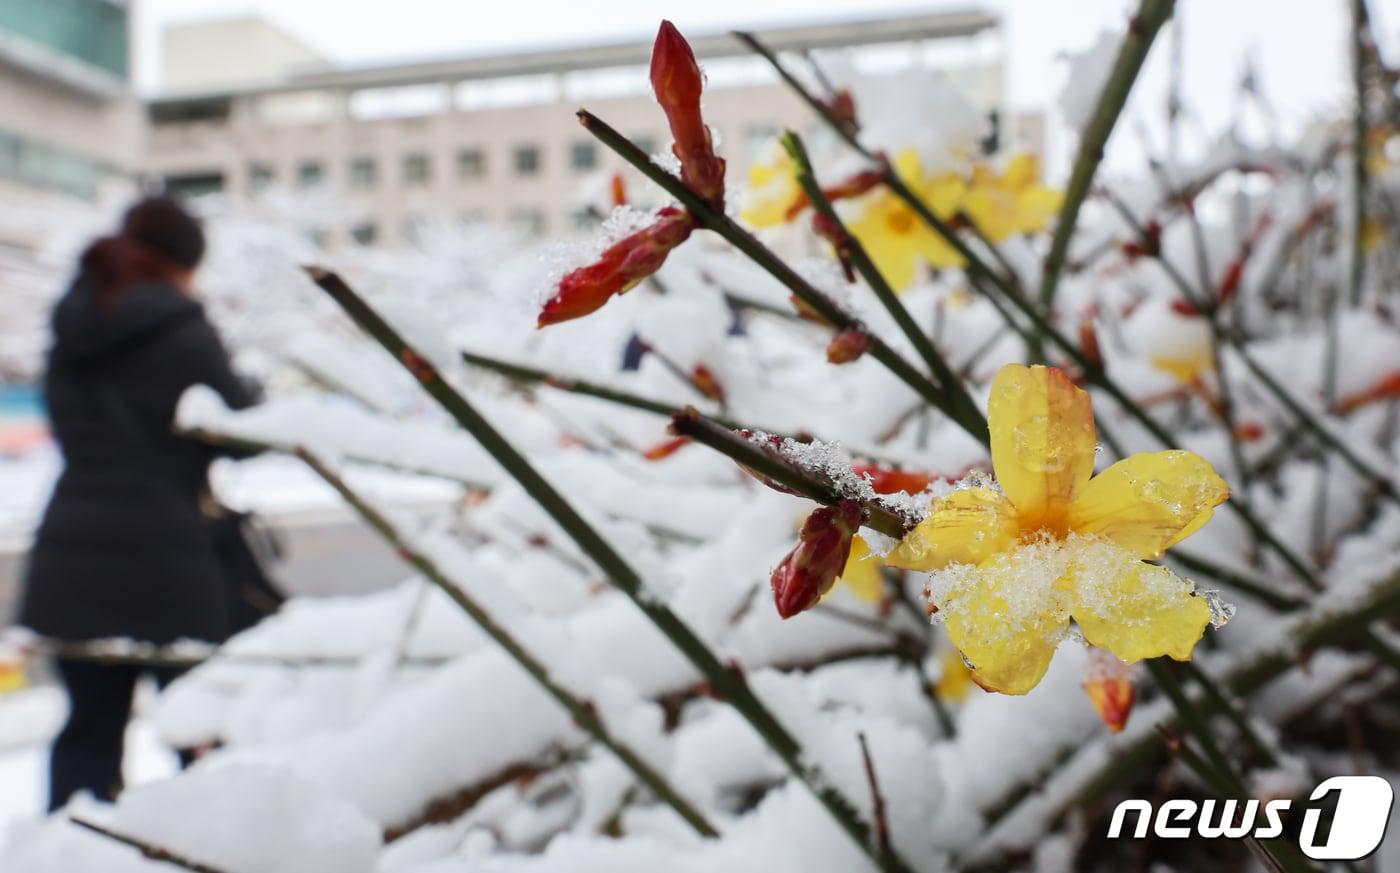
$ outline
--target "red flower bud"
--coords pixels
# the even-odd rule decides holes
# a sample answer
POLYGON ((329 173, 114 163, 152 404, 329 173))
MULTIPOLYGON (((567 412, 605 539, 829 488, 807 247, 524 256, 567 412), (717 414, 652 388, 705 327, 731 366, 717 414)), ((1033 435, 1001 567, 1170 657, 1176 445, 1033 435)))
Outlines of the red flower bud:
POLYGON ((781 618, 789 618, 814 606, 832 586, 847 562, 853 537, 863 520, 863 511, 858 501, 844 500, 834 506, 820 507, 809 515, 800 532, 798 545, 784 558, 771 577, 777 610, 781 618))
POLYGON ((1086 316, 1080 321, 1079 328, 1080 350, 1087 361, 1094 366, 1103 367, 1103 361, 1101 349, 1098 338, 1095 324, 1092 316, 1086 316))
POLYGON ((1082 686, 1101 719, 1111 733, 1118 733, 1125 727, 1136 699, 1131 668, 1106 651, 1091 647, 1088 677, 1082 686))
POLYGON ((836 93, 825 105, 833 120, 837 122, 842 128, 853 134, 858 132, 860 128, 853 96, 848 88, 841 88, 836 93))
POLYGON ((837 365, 849 363, 859 359, 868 349, 870 342, 870 336, 862 330, 855 328, 840 331, 835 335, 828 345, 826 352, 828 362, 837 365))
POLYGON ((789 296, 789 300, 797 315, 804 320, 818 324, 827 325, 830 323, 821 314, 803 299, 794 294, 789 296))
POLYGON ((917 494, 925 490, 935 478, 931 473, 889 468, 873 464, 855 464, 852 469, 856 475, 867 479, 876 493, 883 494, 891 494, 901 492, 911 494, 917 494))
POLYGON ((1236 426, 1235 431, 1238 440, 1248 443, 1255 442, 1263 438, 1267 432, 1265 426, 1258 422, 1241 422, 1236 426))
POLYGON ((536 325, 540 327, 584 316, 602 307, 613 295, 624 293, 655 272, 663 265, 670 251, 687 239, 696 225, 688 213, 676 207, 667 207, 660 210, 652 224, 622 239, 605 250, 595 262, 570 272, 561 279, 556 294, 545 303, 536 325))
POLYGON ((724 388, 712 371, 705 364, 699 364, 694 367, 691 376, 691 380, 696 389, 709 398, 722 404, 726 398, 724 388))
POLYGON ((715 154, 709 129, 704 123, 700 108, 703 77, 690 46, 671 22, 663 20, 655 41, 651 60, 650 77, 654 93, 668 119, 674 142, 673 151, 681 164, 681 177, 688 187, 709 203, 723 205, 725 161, 715 154))
POLYGON ((658 461, 669 457, 691 442, 688 437, 680 436, 660 443, 646 450, 643 454, 644 459, 648 461, 658 461))
POLYGON ((621 173, 614 173, 610 180, 610 192, 612 201, 614 206, 623 206, 627 204, 628 200, 625 180, 621 173))

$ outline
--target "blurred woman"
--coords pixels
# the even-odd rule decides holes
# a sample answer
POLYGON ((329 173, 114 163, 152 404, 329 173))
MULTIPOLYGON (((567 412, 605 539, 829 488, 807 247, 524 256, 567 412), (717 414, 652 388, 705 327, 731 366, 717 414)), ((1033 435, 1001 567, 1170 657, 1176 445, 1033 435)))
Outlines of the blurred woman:
MULTIPOLYGON (((217 451, 171 430, 177 400, 192 384, 210 385, 235 409, 251 405, 254 397, 231 369, 230 361, 194 293, 194 275, 206 249, 201 225, 171 198, 145 198, 127 211, 118 234, 98 239, 83 254, 77 277, 52 314, 53 341, 45 377, 46 402, 65 464, 38 531, 29 566, 20 623, 61 644, 122 637, 162 645, 184 638, 217 642, 230 635, 233 610, 208 511, 207 470, 217 451)), ((141 668, 61 656, 56 662, 71 704, 70 714, 51 751, 50 809, 60 808, 80 789, 110 799, 120 790, 123 738, 141 668)), ((149 671, 162 686, 179 672, 164 668, 149 671)))

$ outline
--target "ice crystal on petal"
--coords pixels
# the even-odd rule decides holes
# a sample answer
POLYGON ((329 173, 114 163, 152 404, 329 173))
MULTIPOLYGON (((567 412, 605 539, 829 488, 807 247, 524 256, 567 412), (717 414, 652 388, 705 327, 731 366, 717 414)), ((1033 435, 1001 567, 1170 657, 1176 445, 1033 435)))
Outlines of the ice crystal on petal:
POLYGON ((1219 590, 1198 590, 1199 595, 1204 598, 1211 611, 1211 626, 1216 629, 1223 627, 1233 618, 1236 612, 1236 606, 1224 600, 1223 595, 1219 590))

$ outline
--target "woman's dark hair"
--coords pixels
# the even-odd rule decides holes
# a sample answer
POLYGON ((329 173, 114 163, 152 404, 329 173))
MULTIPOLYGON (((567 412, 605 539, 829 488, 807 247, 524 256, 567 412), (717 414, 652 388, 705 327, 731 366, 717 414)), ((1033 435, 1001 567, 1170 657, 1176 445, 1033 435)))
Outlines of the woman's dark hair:
POLYGON ((205 252, 205 238, 199 222, 174 199, 163 195, 140 200, 128 210, 117 234, 98 238, 84 253, 81 260, 82 270, 93 279, 99 302, 109 306, 131 285, 145 281, 171 281, 182 273, 196 268, 205 252))

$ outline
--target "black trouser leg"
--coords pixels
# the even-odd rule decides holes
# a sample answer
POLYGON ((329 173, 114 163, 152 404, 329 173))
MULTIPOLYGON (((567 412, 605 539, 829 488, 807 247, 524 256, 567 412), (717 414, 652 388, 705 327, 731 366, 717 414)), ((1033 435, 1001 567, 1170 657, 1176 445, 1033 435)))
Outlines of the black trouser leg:
POLYGON ((86 789, 100 799, 113 799, 120 790, 124 733, 130 715, 134 688, 140 673, 140 667, 97 664, 89 661, 60 659, 56 662, 70 701, 70 711, 66 724, 53 743, 50 764, 50 811, 60 808, 77 792, 86 789))

